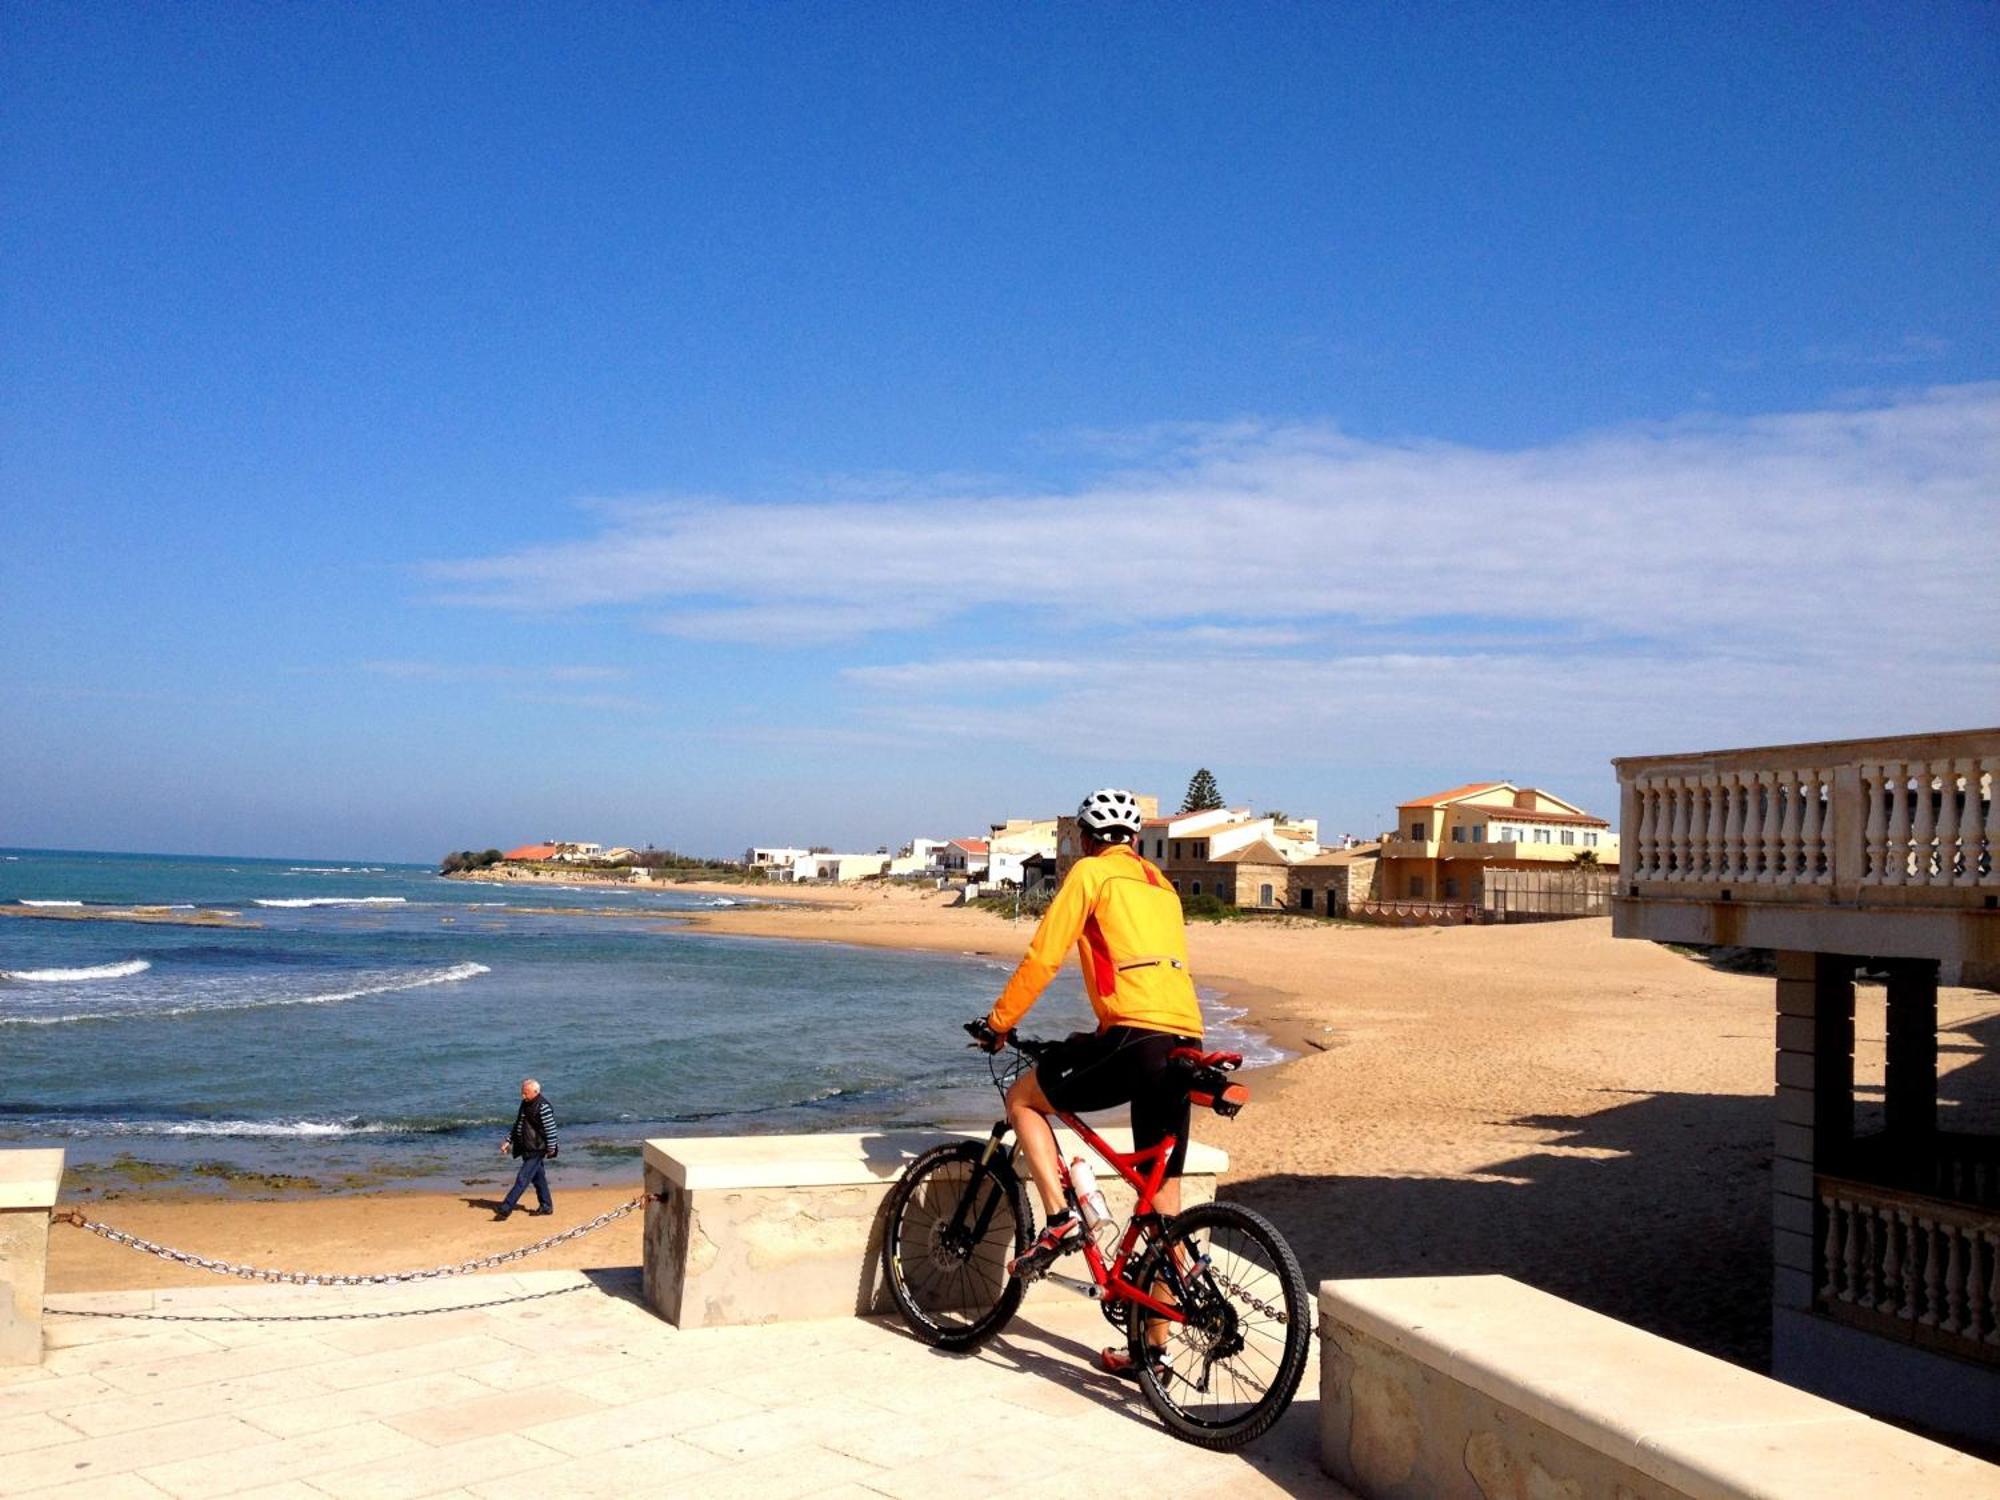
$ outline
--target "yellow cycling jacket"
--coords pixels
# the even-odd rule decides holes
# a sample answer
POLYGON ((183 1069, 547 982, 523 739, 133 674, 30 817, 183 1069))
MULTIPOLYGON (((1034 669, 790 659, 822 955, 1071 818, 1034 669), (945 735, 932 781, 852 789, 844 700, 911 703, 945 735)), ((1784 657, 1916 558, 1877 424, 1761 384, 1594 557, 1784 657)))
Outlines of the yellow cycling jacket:
POLYGON ((1114 845, 1074 865, 1036 931, 1027 952, 987 1018, 995 1031, 1011 1031, 1027 1013, 1060 967, 1072 943, 1077 946, 1086 990, 1102 1029, 1117 1025, 1200 1037, 1203 1029, 1194 983, 1188 971, 1183 914, 1178 895, 1159 870, 1126 845, 1114 845))

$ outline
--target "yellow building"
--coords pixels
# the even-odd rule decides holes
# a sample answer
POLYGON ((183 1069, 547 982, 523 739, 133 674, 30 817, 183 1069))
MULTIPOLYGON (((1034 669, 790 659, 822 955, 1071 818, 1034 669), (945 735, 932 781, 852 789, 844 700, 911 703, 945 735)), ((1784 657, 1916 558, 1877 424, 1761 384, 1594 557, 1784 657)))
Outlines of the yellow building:
POLYGON ((1378 900, 1476 903, 1481 898, 1485 871, 1493 869, 1551 870, 1576 864, 1587 853, 1605 870, 1618 866, 1620 842, 1607 821, 1547 792, 1497 781, 1470 784, 1400 805, 1398 827, 1382 838, 1378 900))

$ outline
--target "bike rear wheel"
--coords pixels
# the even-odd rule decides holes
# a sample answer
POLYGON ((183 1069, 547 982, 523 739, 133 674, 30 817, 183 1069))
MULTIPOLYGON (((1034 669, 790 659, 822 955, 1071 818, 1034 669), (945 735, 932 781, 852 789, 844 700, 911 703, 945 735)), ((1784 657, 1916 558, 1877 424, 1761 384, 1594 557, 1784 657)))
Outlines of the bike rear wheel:
POLYGON ((1141 1388, 1148 1403, 1174 1435, 1206 1448, 1229 1451, 1249 1443, 1273 1426, 1294 1398, 1308 1360, 1312 1325, 1305 1279, 1288 1245, 1269 1220, 1237 1204, 1210 1202, 1174 1217, 1141 1259, 1130 1281, 1160 1300, 1184 1310, 1186 1323, 1162 1319, 1137 1302, 1127 1304, 1126 1329, 1141 1388))
POLYGON ((992 1161, 982 1164, 988 1145, 969 1141, 937 1147, 910 1164, 887 1206, 884 1263, 890 1293, 904 1319, 922 1340, 954 1352, 975 1349, 1003 1328, 1018 1309, 1026 1287, 1006 1270, 1010 1260, 1026 1250, 1034 1232, 1025 1190, 1005 1151, 994 1151, 992 1161))

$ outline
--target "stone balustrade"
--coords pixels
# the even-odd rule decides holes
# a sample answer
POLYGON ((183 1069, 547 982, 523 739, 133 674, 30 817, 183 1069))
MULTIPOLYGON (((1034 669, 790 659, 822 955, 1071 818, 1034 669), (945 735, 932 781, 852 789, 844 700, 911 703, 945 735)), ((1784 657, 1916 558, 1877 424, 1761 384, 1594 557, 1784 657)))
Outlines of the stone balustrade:
POLYGON ((2000 768, 2000 732, 1928 737, 1923 740, 1850 742, 1858 748, 1907 752, 1866 754, 1837 745, 1796 747, 1794 753, 1737 751, 1664 766, 1628 761, 1618 762, 1629 801, 1623 833, 1631 880, 1641 883, 1705 883, 1745 888, 1745 896, 1763 897, 1775 888, 1828 888, 1838 883, 1931 889, 2000 888, 2000 802, 1992 794, 2000 768), (1736 764, 1745 758, 1772 760, 1772 764, 1736 764))
POLYGON ((0 1366, 40 1364, 43 1352, 42 1321, 49 1229, 63 1174, 63 1150, 0 1150, 0 1366))
POLYGON ((1816 1181, 1821 1227, 1819 1253, 1823 1269, 1816 1304, 1818 1310, 1841 1321, 1978 1362, 2000 1364, 2000 1215, 1945 1201, 1821 1175, 1816 1181))
POLYGON ((1620 759, 1622 866, 1612 913, 1618 935, 1659 940, 1941 960, 1952 975, 1965 963, 2000 964, 2000 745, 2000 728, 1949 733, 1620 759))

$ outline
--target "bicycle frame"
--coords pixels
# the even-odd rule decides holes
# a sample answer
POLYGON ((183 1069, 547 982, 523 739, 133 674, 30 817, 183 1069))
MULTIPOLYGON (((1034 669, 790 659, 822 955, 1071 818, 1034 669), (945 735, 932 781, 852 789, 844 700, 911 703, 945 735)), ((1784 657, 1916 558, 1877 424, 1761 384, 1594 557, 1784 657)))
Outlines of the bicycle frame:
MULTIPOLYGON (((1170 1135, 1145 1150, 1126 1154, 1118 1153, 1099 1135, 1074 1114, 1056 1110, 1053 1117, 1071 1130, 1136 1193, 1135 1207, 1112 1258, 1108 1261, 1093 1237, 1085 1236, 1082 1248, 1099 1295, 1108 1302, 1135 1301, 1169 1322, 1186 1322, 1180 1307, 1160 1301, 1126 1279, 1124 1274, 1148 1225, 1161 1221, 1153 1200, 1166 1179, 1178 1138, 1170 1135)), ((1058 1154, 1058 1171, 1067 1198, 1074 1207, 1077 1200, 1067 1164, 1058 1154)), ((993 1127, 986 1159, 999 1149, 1011 1127, 1003 1120, 993 1127)))

